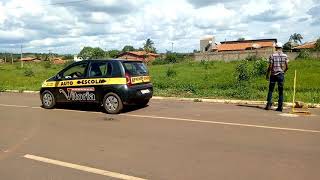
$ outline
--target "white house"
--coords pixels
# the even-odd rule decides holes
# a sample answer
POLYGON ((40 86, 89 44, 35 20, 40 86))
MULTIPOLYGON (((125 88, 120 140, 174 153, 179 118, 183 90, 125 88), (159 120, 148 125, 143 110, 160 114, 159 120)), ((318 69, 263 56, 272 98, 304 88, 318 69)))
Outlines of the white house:
POLYGON ((83 59, 82 57, 78 57, 77 55, 74 55, 74 61, 76 62, 84 60, 83 59))

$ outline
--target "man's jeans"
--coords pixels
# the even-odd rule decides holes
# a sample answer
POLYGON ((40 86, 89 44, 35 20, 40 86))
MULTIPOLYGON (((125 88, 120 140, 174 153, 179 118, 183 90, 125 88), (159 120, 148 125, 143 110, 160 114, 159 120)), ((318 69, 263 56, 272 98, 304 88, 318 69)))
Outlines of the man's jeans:
POLYGON ((278 109, 282 109, 283 105, 283 96, 284 80, 284 75, 285 74, 281 73, 277 75, 271 75, 270 77, 269 90, 267 100, 268 104, 266 105, 271 106, 272 104, 272 96, 276 82, 278 85, 279 98, 278 101, 278 109))

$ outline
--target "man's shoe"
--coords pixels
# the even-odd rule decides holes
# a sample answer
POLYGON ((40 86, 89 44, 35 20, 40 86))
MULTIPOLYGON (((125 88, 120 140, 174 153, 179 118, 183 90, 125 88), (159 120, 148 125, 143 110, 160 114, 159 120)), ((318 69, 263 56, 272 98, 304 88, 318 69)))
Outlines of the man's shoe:
POLYGON ((267 106, 263 109, 267 110, 271 110, 271 105, 265 105, 267 106))
POLYGON ((281 112, 282 112, 282 108, 277 108, 276 111, 281 112))

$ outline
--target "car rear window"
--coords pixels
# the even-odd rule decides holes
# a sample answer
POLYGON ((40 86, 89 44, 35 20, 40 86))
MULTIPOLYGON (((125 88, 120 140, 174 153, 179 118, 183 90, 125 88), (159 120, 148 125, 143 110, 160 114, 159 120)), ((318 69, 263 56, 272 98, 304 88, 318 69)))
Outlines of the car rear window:
POLYGON ((146 65, 142 62, 130 62, 126 61, 128 62, 123 62, 126 73, 130 74, 132 76, 141 76, 148 75, 148 71, 146 65))

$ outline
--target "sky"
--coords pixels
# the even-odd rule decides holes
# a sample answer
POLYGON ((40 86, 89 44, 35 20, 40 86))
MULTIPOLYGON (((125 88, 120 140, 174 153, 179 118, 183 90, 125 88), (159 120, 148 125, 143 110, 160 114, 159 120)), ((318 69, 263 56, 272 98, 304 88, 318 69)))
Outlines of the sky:
POLYGON ((241 37, 247 39, 276 38, 283 43, 287 42, 291 34, 296 33, 302 34, 304 42, 314 40, 320 37, 320 0, 209 0, 100 0, 0 0, 0 52, 19 52, 22 44, 23 52, 46 52, 50 50, 55 53, 66 54, 76 54, 85 46, 100 47, 106 50, 119 49, 126 45, 131 45, 137 48, 143 46, 144 41, 148 38, 152 39, 158 52, 165 52, 173 47, 175 52, 191 52, 195 49, 199 49, 199 39, 207 35, 214 35, 217 42, 228 40, 236 40, 241 37))

